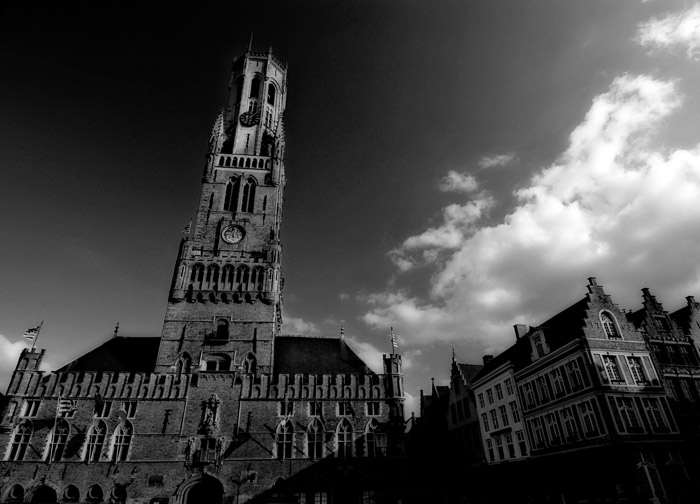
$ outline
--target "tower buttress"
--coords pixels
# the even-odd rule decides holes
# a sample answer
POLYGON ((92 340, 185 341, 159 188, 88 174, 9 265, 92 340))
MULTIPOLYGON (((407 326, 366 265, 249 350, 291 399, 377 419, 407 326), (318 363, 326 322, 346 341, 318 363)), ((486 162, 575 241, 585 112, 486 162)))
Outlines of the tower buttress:
POLYGON ((280 231, 285 180, 283 114, 286 101, 286 66, 270 53, 249 51, 233 62, 227 104, 215 120, 206 153, 199 204, 191 233, 180 244, 167 306, 156 369, 159 373, 196 367, 212 371, 233 371, 243 367, 264 372, 272 371, 274 340, 281 324, 281 252, 280 231))

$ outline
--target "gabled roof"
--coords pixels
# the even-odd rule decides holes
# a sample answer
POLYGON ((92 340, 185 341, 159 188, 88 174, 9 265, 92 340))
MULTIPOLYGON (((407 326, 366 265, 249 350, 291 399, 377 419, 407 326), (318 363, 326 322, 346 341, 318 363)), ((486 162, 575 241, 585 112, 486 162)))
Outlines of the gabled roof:
POLYGON ((88 352, 57 370, 57 372, 76 371, 101 371, 124 372, 154 372, 160 341, 160 337, 114 337, 96 348, 88 352))
POLYGON ((375 374, 365 363, 348 345, 343 339, 296 336, 278 336, 275 340, 274 369, 276 374, 333 374, 375 374))
POLYGON ((461 363, 455 362, 457 368, 459 372, 462 377, 465 384, 470 385, 478 373, 483 369, 484 365, 461 363))

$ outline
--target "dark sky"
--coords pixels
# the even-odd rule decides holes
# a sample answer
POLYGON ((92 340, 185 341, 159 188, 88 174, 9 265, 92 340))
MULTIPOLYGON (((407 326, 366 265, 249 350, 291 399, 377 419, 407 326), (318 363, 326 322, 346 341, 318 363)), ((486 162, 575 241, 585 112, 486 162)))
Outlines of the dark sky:
POLYGON ((405 356, 408 391, 414 398, 432 377, 446 378, 453 344, 458 356, 476 363, 485 351, 501 351, 510 341, 513 321, 535 324, 583 296, 586 276, 597 276, 625 306, 636 307, 640 287, 657 287, 674 309, 686 294, 700 294, 696 210, 682 198, 673 205, 647 188, 660 187, 655 174, 674 170, 669 187, 697 188, 698 92, 697 33, 662 39, 663 23, 640 35, 646 22, 700 10, 689 2, 496 0, 450 1, 308 1, 298 2, 144 2, 15 2, 0 8, 0 218, 3 234, 0 256, 0 334, 13 360, 23 331, 45 320, 40 342, 55 367, 108 338, 118 320, 123 335, 159 335, 181 230, 194 214, 207 139, 218 110, 224 104, 231 60, 247 48, 252 34, 254 49, 269 48, 288 64, 286 191, 283 231, 286 322, 288 330, 334 335, 342 322, 351 341, 370 361, 390 349, 388 327, 395 326, 405 356), (639 206, 656 216, 646 233, 676 243, 672 253, 643 236, 620 239, 645 219, 639 206), (686 164, 640 166, 632 151, 671 160, 675 148, 690 152, 686 164))

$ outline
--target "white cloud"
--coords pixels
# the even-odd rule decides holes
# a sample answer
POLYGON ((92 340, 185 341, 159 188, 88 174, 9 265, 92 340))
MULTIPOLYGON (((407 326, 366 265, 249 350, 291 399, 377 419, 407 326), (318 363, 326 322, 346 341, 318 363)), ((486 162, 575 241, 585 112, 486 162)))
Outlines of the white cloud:
POLYGON ((420 404, 419 397, 413 395, 405 391, 404 392, 404 399, 405 397, 404 406, 404 412, 406 419, 410 418, 413 413, 416 417, 420 416, 420 404))
POLYGON ((467 173, 459 173, 453 170, 450 170, 447 175, 439 183, 438 188, 444 192, 472 192, 478 189, 478 183, 474 176, 467 173))
POLYGON ((700 3, 696 3, 686 10, 670 14, 660 19, 654 18, 638 27, 636 40, 644 46, 654 50, 664 49, 669 50, 680 50, 685 52, 689 59, 700 60, 700 3))
POLYGON ((369 343, 360 341, 355 336, 346 337, 346 340, 350 346, 372 371, 379 374, 383 374, 383 358, 382 360, 383 353, 373 345, 369 343))
POLYGON ((9 384, 13 372, 17 364, 18 359, 21 353, 22 349, 30 347, 24 340, 11 341, 3 335, 0 335, 0 391, 5 392, 9 384))
POLYGON ((509 165, 513 162, 517 160, 515 154, 511 153, 507 154, 503 154, 491 156, 483 156, 477 163, 479 167, 483 169, 487 169, 497 167, 504 167, 509 165))
POLYGON ((283 322, 281 330, 282 334, 295 335, 316 335, 320 334, 320 328, 314 323, 305 321, 301 318, 283 316, 283 322))
POLYGON ((485 348, 500 350, 513 342, 512 325, 516 323, 537 324, 584 296, 586 277, 597 276, 602 284, 615 290, 615 301, 626 307, 638 307, 638 289, 649 286, 658 295, 673 293, 674 299, 659 299, 682 306, 684 295, 700 292, 700 162, 700 145, 687 149, 655 150, 650 142, 656 129, 682 102, 674 83, 648 77, 623 75, 614 80, 607 91, 596 97, 582 122, 570 135, 568 147, 555 163, 536 172, 528 186, 516 192, 517 206, 495 225, 485 225, 478 217, 489 205, 467 212, 468 203, 445 208, 442 224, 405 240, 399 248, 389 253, 401 271, 419 264, 428 264, 434 269, 428 298, 421 298, 406 290, 391 290, 366 297, 368 308, 363 320, 371 326, 386 330, 390 325, 401 329, 402 341, 408 345, 426 345, 437 341, 464 340, 470 359, 476 362, 485 348))

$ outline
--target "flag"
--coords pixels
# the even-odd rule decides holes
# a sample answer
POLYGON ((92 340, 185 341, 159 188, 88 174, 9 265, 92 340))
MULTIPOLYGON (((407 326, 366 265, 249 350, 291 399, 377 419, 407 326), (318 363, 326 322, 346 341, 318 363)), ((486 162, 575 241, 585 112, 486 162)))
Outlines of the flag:
POLYGON ((38 327, 28 329, 24 332, 23 337, 30 341, 34 341, 38 335, 40 330, 41 326, 36 326, 38 327))
POLYGON ((394 348, 394 349, 398 348, 398 345, 395 334, 394 335, 393 327, 391 327, 391 340, 392 348, 394 348))
POLYGON ((58 415, 64 415, 77 410, 76 400, 64 399, 60 399, 58 406, 58 415))

